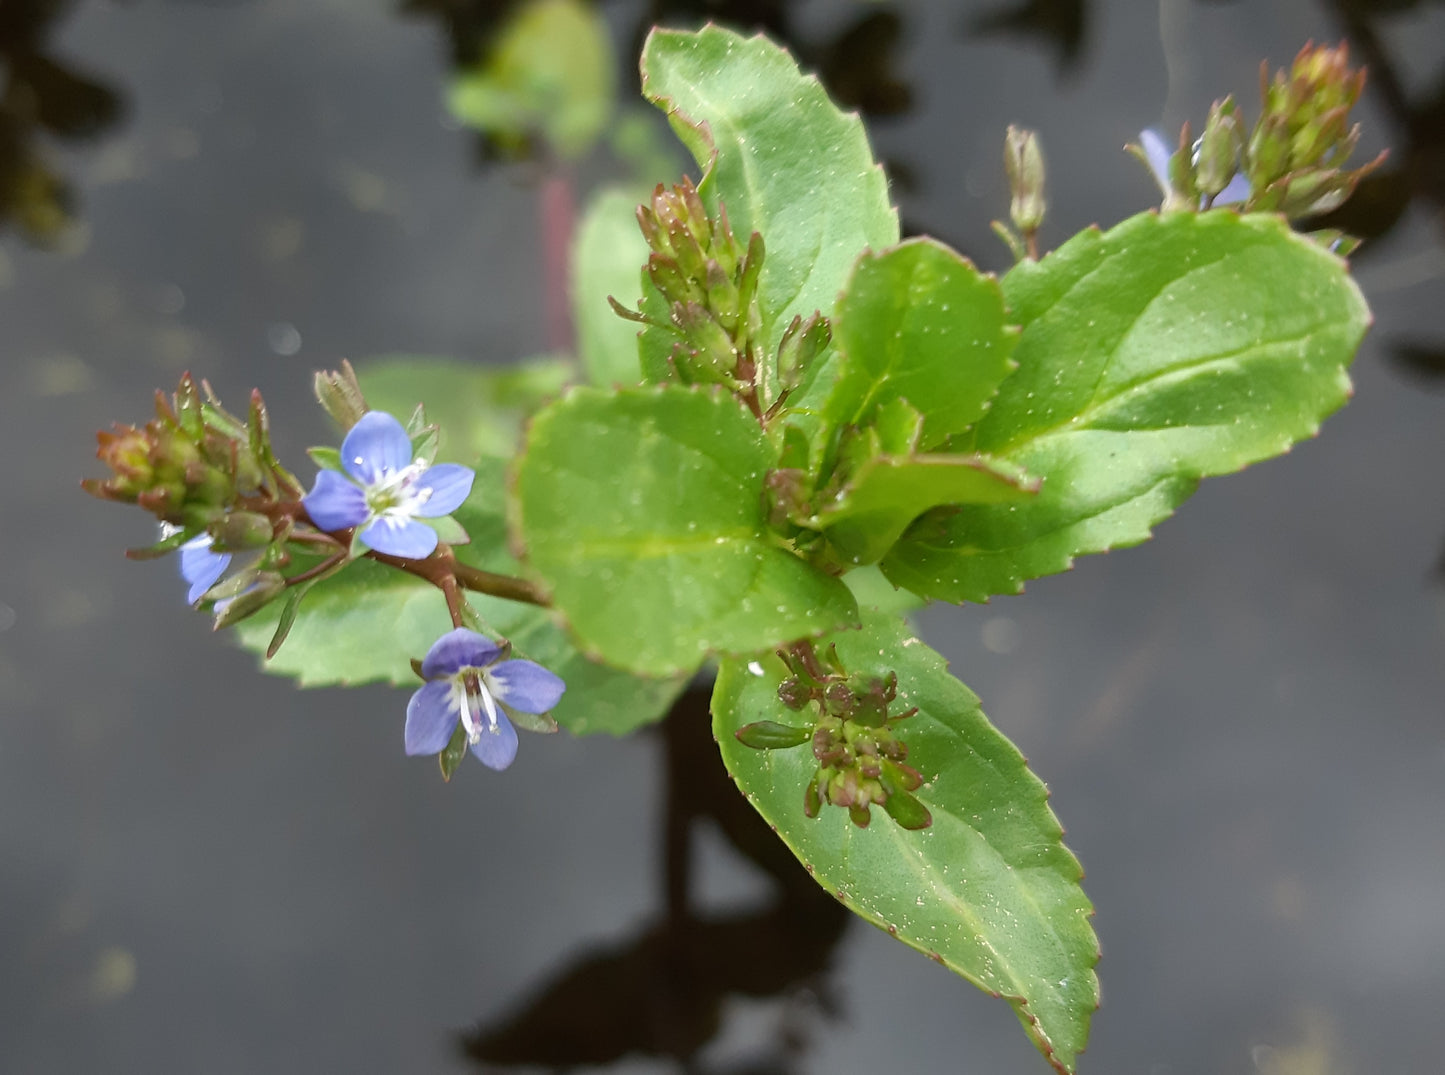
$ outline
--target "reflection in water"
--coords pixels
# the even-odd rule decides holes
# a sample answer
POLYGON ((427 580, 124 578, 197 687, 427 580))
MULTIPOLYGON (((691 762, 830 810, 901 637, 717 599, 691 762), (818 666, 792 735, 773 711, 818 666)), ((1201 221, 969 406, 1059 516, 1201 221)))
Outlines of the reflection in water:
POLYGON ((1073 69, 1081 56, 1087 22, 1087 5, 1084 0, 1025 0, 1011 7, 1003 8, 976 16, 968 25, 970 32, 982 36, 1006 34, 1054 47, 1060 74, 1073 69))
MULTIPOLYGON (((1440 242, 1445 244, 1445 61, 1440 64, 1431 82, 1414 97, 1407 91, 1397 59, 1391 54, 1381 33, 1385 22, 1423 6, 1422 0, 1403 0, 1383 5, 1373 0, 1331 0, 1330 6, 1344 34, 1369 70, 1369 89, 1384 106, 1394 123, 1388 137, 1393 149, 1385 168, 1365 179, 1348 203, 1319 222, 1371 240, 1389 233, 1400 223, 1414 198, 1432 211, 1440 242)), ((1398 367, 1416 378, 1445 388, 1445 340, 1419 341, 1393 340, 1389 352, 1398 367)))
POLYGON ((51 27, 71 6, 70 0, 8 0, 0 5, 0 55, 4 69, 4 88, 0 103, 0 227, 13 224, 31 241, 45 245, 56 241, 71 217, 71 193, 64 179, 49 166, 39 140, 43 133, 65 140, 90 138, 116 123, 122 112, 122 101, 114 90, 77 72, 48 54, 47 40, 51 27))
MULTIPOLYGON (((647 32, 655 25, 690 27, 711 19, 742 30, 761 30, 789 48, 805 68, 816 70, 836 101, 872 116, 894 115, 907 109, 912 101, 909 88, 894 71, 903 24, 899 15, 883 4, 871 4, 832 36, 818 41, 802 37, 788 17, 788 0, 654 0, 640 15, 630 35, 632 46, 628 56, 638 55, 647 32)), ((487 59, 492 43, 521 5, 510 0, 401 0, 401 14, 436 19, 446 32, 450 62, 458 70, 472 68, 487 59)), ((640 91, 638 66, 629 59, 623 62, 623 99, 635 99, 640 91)))
POLYGON ((515 1012, 460 1039, 464 1054, 485 1066, 606 1064, 637 1054, 678 1060, 689 1072, 787 1072, 808 1044, 813 1007, 832 1015, 832 1005, 819 998, 830 957, 850 918, 849 912, 814 882, 762 819, 738 793, 719 760, 708 713, 709 690, 694 688, 680 697, 662 726, 666 787, 663 836, 666 915, 628 940, 582 954, 558 973, 515 1012), (693 840, 701 820, 717 826, 734 848, 775 880, 775 898, 764 908, 725 914, 705 914, 692 907, 690 876, 693 840), (781 1011, 764 1062, 752 1057, 745 1067, 698 1066, 697 1056, 722 1027, 725 1001, 736 998, 781 998, 781 1011))

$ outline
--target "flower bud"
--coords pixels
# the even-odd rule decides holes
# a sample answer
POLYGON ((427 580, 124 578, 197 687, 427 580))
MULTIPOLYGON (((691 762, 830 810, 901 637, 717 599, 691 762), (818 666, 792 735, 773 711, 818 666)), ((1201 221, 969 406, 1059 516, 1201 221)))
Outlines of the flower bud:
POLYGON ((696 303, 673 303, 672 320, 683 336, 685 357, 679 364, 679 370, 690 383, 725 383, 730 380, 738 362, 738 356, 730 336, 703 305, 696 303))
POLYGON ((1224 190, 1237 172, 1239 156, 1244 144, 1244 135, 1232 97, 1212 105, 1199 145, 1196 166, 1196 179, 1199 192, 1206 197, 1212 199, 1224 190))
POLYGON ((150 442, 144 433, 135 427, 116 424, 111 432, 97 432, 97 457, 114 472, 114 477, 103 483, 92 480, 86 488, 96 494, 114 499, 134 499, 135 495, 149 487, 154 472, 150 462, 150 442))
MULTIPOLYGON (((221 597, 214 605, 215 616, 213 627, 218 630, 235 624, 259 611, 286 590, 286 579, 277 571, 259 571, 250 576, 249 586, 232 597, 221 597)), ((217 587, 213 592, 221 593, 229 586, 224 582, 221 587, 217 587)), ((246 573, 237 578, 247 578, 246 573)))
POLYGON ((824 770, 819 770, 806 786, 804 798, 804 814, 809 818, 817 818, 821 812, 822 802, 819 789, 820 780, 824 774, 824 770))
POLYGON ((252 512, 237 511, 226 514, 220 521, 209 529, 215 539, 218 551, 238 551, 263 547, 271 543, 275 534, 273 524, 267 516, 252 512))
POLYGON ((778 687, 778 696, 785 706, 794 711, 801 711, 812 699, 812 693, 810 689, 804 686, 797 677, 793 676, 783 680, 778 687))
POLYGON ((1017 230, 1027 236, 1037 231, 1045 216, 1046 206, 1044 195, 1045 171, 1037 133, 1030 130, 1009 126, 1006 133, 1004 163, 1011 191, 1010 217, 1017 230))
POLYGON ((318 402, 344 433, 350 430, 368 410, 363 395, 352 366, 344 359, 339 370, 331 371, 317 371, 313 381, 313 390, 318 402))
POLYGON ((778 357, 778 371, 780 384, 785 389, 790 390, 799 386, 812 362, 831 343, 831 324, 816 310, 805 322, 800 315, 796 316, 784 332, 779 344, 778 357))
POLYGON ((843 682, 834 682, 827 685, 824 691, 823 703, 827 712, 833 716, 847 719, 853 712, 856 705, 856 699, 851 689, 843 682))

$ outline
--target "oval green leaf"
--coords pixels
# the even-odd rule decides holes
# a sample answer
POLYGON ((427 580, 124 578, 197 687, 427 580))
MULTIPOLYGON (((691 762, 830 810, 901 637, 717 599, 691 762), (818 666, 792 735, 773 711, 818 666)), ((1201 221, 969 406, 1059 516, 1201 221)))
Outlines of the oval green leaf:
POLYGON ((608 392, 578 388, 535 416, 517 473, 515 492, 518 527, 530 564, 540 575, 585 652, 618 667, 646 675, 693 671, 708 654, 751 651, 856 623, 857 608, 846 586, 785 549, 766 526, 761 489, 774 455, 758 424, 734 398, 719 392, 665 386, 608 392))
POLYGON ((1008 320, 999 283, 946 246, 927 238, 910 240, 892 249, 860 257, 839 300, 833 328, 835 346, 840 352, 837 382, 826 406, 825 417, 831 426, 866 424, 881 405, 904 398, 924 416, 919 448, 927 452, 947 437, 963 431, 983 417, 995 392, 1013 367, 1010 358, 1018 333, 1008 320))
POLYGON ((951 446, 1002 457, 1044 480, 1039 496, 1023 504, 971 506, 919 519, 881 564, 890 580, 921 595, 955 601, 982 601, 992 594, 1017 593, 1026 579, 1068 569, 1076 556, 1139 543, 1193 491, 1201 477, 1236 471, 1316 434, 1320 422, 1345 402, 1351 389, 1346 370, 1369 323, 1369 312, 1344 263, 1272 216, 1219 212, 1137 215, 1108 232, 1083 232, 1041 261, 1021 263, 1004 278, 1005 299, 1024 330, 1014 355, 1019 367, 1003 384, 983 422, 951 446))
POLYGON ((1032 1040, 1060 1072, 1073 1072, 1098 1001, 1097 942, 1089 921, 1092 909, 1079 884, 1083 871, 1062 841, 1062 829, 1047 804, 1047 791, 1012 744, 987 721, 974 694, 947 672, 946 662, 896 619, 865 611, 862 629, 830 636, 850 673, 898 674, 897 711, 916 705, 920 711, 897 727, 909 750, 908 761, 926 780, 915 796, 932 813, 932 825, 920 831, 905 830, 877 810, 868 829, 855 828, 842 808, 825 806, 816 820, 804 816, 804 789, 817 765, 809 746, 757 751, 738 742, 734 732, 757 721, 800 722, 776 697, 784 666, 771 655, 751 664, 739 658, 722 661, 713 699, 714 729, 726 765, 745 795, 823 886, 863 917, 982 988, 1009 1001, 1032 1040))
MULTIPOLYGON (((793 316, 830 312, 856 258, 866 248, 882 249, 899 241, 897 215, 889 201, 886 178, 871 154, 861 120, 836 108, 814 75, 802 75, 790 54, 760 35, 748 38, 714 25, 693 33, 654 29, 643 48, 643 94, 668 113, 671 125, 705 172, 698 190, 711 207, 724 203, 734 232, 743 244, 754 230, 762 234, 767 250, 758 291, 770 351, 793 316)), ((663 357, 671 348, 671 337, 663 341, 663 357)))

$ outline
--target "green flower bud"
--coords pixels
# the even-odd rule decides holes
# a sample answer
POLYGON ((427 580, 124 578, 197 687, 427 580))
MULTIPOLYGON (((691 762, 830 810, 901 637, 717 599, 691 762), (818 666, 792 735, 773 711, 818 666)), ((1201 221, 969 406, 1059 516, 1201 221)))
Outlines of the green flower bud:
POLYGON ((778 357, 778 371, 780 384, 785 389, 790 390, 799 386, 812 362, 831 343, 831 326, 827 318, 815 311, 805 322, 800 315, 796 316, 784 332, 779 344, 778 357))
POLYGON ((212 591, 216 595, 214 628, 218 630, 232 625, 254 614, 280 595, 286 588, 286 579, 278 572, 268 571, 242 573, 212 591), (246 580, 248 586, 236 593, 234 597, 225 596, 233 587, 237 580, 246 580))
POLYGON ((264 547, 272 542, 274 535, 274 526, 267 516, 251 512, 237 511, 226 514, 219 522, 210 527, 210 532, 216 540, 218 551, 238 551, 264 547))
POLYGON ((1009 126, 1006 133, 1004 163, 1011 191, 1010 215, 1015 228, 1026 236, 1036 232, 1044 219, 1046 208, 1044 193, 1045 171, 1037 133, 1030 130, 1009 126))
POLYGON ((353 368, 348 361, 343 360, 338 371, 317 371, 313 381, 313 390, 317 400, 343 433, 349 431, 368 410, 353 368))
POLYGON ((1212 105, 1201 139, 1196 166, 1197 187, 1200 193, 1211 199, 1224 190, 1237 172, 1239 156, 1244 146, 1244 133, 1232 98, 1227 98, 1212 105))

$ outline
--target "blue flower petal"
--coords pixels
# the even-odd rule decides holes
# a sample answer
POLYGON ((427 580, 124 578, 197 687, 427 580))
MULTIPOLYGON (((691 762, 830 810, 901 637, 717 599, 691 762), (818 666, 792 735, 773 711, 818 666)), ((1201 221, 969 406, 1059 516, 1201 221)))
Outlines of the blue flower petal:
POLYGON ((545 713, 556 705, 566 688, 565 682, 552 672, 531 661, 519 659, 503 662, 486 671, 486 678, 496 699, 519 711, 534 714, 545 713))
POLYGON ((365 521, 369 513, 363 491, 340 474, 331 470, 320 470, 312 490, 301 500, 313 523, 320 529, 326 531, 340 530, 359 525, 365 521))
POLYGON ((432 680, 455 674, 464 667, 482 668, 491 663, 500 652, 499 646, 484 636, 466 628, 457 628, 440 637, 430 648, 422 663, 422 674, 425 679, 432 680))
POLYGON ((448 463, 431 467, 417 479, 417 486, 431 489, 431 494, 424 505, 416 510, 417 515, 425 517, 439 517, 452 513, 465 502, 471 490, 475 477, 474 471, 462 465, 448 463))
POLYGON ((217 583, 231 562, 231 554, 214 552, 211 548, 211 536, 206 532, 186 542, 180 547, 180 571, 184 580, 190 584, 187 597, 188 604, 196 604, 210 588, 217 583))
POLYGON ((1169 161, 1174 151, 1160 133, 1154 129, 1146 129, 1140 133, 1140 144, 1144 150, 1150 169, 1162 191, 1167 196, 1171 191, 1171 184, 1169 178, 1169 161))
POLYGON ((1242 173, 1237 173, 1220 193, 1214 198, 1213 206, 1220 206, 1241 203, 1248 200, 1252 192, 1250 184, 1246 176, 1242 173))
POLYGON ((515 730, 505 714, 497 713, 498 724, 495 730, 484 727, 477 742, 471 744, 471 751, 485 765, 494 770, 503 770, 510 766, 516 757, 518 746, 518 738, 515 730))
POLYGON ((362 416, 346 435, 340 449, 341 462, 346 472, 362 484, 368 486, 374 485, 385 476, 398 472, 412 464, 413 458, 411 441, 401 423, 387 412, 371 411, 362 416))
POLYGON ((452 706, 452 684, 443 680, 425 684, 412 695, 408 705, 405 729, 405 752, 409 755, 439 754, 447 746, 460 719, 459 714, 452 706))
POLYGON ((410 559, 422 559, 434 552, 439 540, 436 531, 422 523, 409 519, 380 518, 367 526, 360 534, 361 541, 372 549, 385 554, 410 559))

